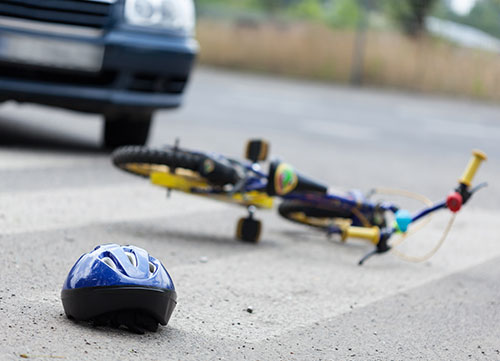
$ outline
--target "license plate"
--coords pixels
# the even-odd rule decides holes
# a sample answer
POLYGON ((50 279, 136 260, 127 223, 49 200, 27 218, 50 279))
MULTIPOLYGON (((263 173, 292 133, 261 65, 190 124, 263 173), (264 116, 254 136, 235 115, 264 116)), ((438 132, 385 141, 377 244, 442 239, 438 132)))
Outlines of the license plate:
POLYGON ((16 62, 42 66, 85 71, 92 72, 98 72, 102 66, 104 51, 104 47, 102 46, 80 42, 37 37, 32 37, 24 35, 4 33, 0 33, 0 59, 16 62))

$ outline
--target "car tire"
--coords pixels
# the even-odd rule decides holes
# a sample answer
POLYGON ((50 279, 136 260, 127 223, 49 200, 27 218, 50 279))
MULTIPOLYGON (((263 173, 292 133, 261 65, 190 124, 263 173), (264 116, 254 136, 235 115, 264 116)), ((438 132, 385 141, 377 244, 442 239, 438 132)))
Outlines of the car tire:
POLYGON ((152 113, 113 113, 113 114, 105 114, 103 143, 104 147, 113 149, 125 145, 144 145, 147 141, 152 121, 152 113))

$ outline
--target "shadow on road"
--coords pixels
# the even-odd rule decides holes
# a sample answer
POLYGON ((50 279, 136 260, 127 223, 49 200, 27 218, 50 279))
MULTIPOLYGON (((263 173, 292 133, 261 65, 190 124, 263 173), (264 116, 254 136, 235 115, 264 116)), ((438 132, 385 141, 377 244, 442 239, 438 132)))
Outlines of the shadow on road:
MULTIPOLYGON (((106 325, 98 325, 91 321, 77 321, 69 318, 61 313, 52 312, 53 318, 58 319, 62 327, 76 329, 76 332, 84 332, 87 334, 97 336, 105 336, 119 337, 124 340, 129 341, 135 340, 141 336, 129 331, 124 327, 119 328, 106 325)), ((170 338, 175 337, 180 339, 183 334, 183 332, 171 327, 159 326, 157 332, 146 332, 147 338, 150 342, 158 342, 166 337, 170 338)), ((91 344, 86 341, 86 344, 92 346, 91 344)), ((59 357, 63 358, 65 357, 61 356, 59 357)))
POLYGON ((163 243, 167 240, 170 242, 179 242, 184 243, 188 242, 198 247, 209 244, 214 244, 232 249, 239 248, 247 250, 261 248, 275 248, 277 244, 270 239, 265 238, 260 241, 258 245, 246 243, 238 240, 232 234, 224 235, 210 233, 187 231, 177 227, 180 225, 170 226, 165 223, 165 219, 158 219, 157 222, 129 222, 120 224, 119 231, 124 233, 127 237, 135 239, 146 239, 150 242, 159 242, 163 243))
POLYGON ((56 129, 31 124, 27 124, 18 120, 8 119, 5 117, 0 117, 0 147, 19 148, 23 148, 37 150, 45 150, 78 153, 94 153, 98 154, 109 153, 109 150, 103 148, 96 142, 78 137, 72 134, 56 129))
POLYGON ((342 249, 359 251, 367 249, 367 244, 365 241, 353 242, 355 241, 348 242, 344 242, 338 237, 334 236, 330 237, 330 238, 321 232, 313 231, 287 230, 277 231, 276 233, 292 241, 297 243, 308 242, 325 242, 329 244, 333 247, 338 247, 342 249))
POLYGON ((216 244, 233 246, 234 245, 239 245, 244 244, 237 241, 231 236, 222 236, 205 233, 184 231, 178 229, 160 228, 150 225, 146 225, 136 222, 133 224, 128 223, 122 225, 120 229, 127 232, 125 233, 136 238, 143 238, 151 240, 156 240, 163 242, 166 240, 176 240, 186 242, 200 243, 202 244, 208 242, 216 244))

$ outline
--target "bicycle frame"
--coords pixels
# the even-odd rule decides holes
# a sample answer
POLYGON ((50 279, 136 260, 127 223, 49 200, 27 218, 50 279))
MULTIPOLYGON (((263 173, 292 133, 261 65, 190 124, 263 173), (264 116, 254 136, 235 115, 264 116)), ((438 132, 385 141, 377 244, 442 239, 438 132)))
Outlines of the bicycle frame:
MULTIPOLYGON (((150 176, 152 183, 164 187, 241 205, 247 207, 249 211, 249 218, 253 217, 254 207, 269 209, 273 207, 273 197, 279 197, 285 200, 291 200, 298 201, 314 209, 323 209, 328 211, 339 212, 340 216, 334 218, 346 219, 350 222, 346 225, 330 224, 326 226, 321 225, 328 235, 339 234, 343 240, 350 238, 361 238, 369 241, 376 246, 375 250, 364 257, 360 262, 360 265, 373 254, 384 253, 391 249, 388 241, 395 233, 406 233, 409 225, 435 212, 447 208, 456 213, 481 186, 469 190, 471 182, 481 162, 486 159, 486 155, 479 151, 474 151, 473 156, 459 182, 459 187, 444 200, 422 209, 413 215, 400 213, 399 207, 389 202, 375 203, 363 197, 359 191, 352 191, 344 195, 328 192, 324 186, 312 184, 312 189, 321 189, 321 191, 298 190, 299 177, 292 168, 283 163, 286 169, 281 174, 278 170, 282 163, 278 164, 276 169, 267 174, 263 172, 257 162, 242 162, 213 153, 198 153, 239 167, 245 175, 232 189, 216 188, 203 179, 163 172, 153 172, 150 176), (385 212, 392 212, 395 216, 396 220, 394 225, 386 225, 385 212), (276 184, 276 176, 280 177, 288 171, 286 182, 292 182, 282 186, 276 184), (369 220, 374 219, 375 212, 383 213, 382 220, 378 225, 373 225, 369 220), (269 186, 280 187, 279 191, 273 190, 269 192, 269 186)), ((311 217, 315 220, 322 217, 311 217)), ((300 223, 308 224, 306 220, 300 223)))
POLYGON ((265 191, 267 183, 267 175, 258 169, 258 164, 243 163, 218 155, 210 154, 211 157, 217 156, 217 159, 225 159, 233 163, 238 164, 244 168, 246 173, 254 175, 245 178, 240 190, 229 192, 213 188, 205 181, 201 181, 198 179, 193 179, 180 175, 162 172, 153 172, 150 176, 151 182, 156 185, 170 189, 176 189, 188 193, 206 197, 221 201, 238 204, 246 207, 253 206, 258 208, 269 209, 273 208, 273 198, 267 195, 265 191))
POLYGON ((399 207, 393 204, 387 202, 379 203, 374 203, 364 199, 356 199, 354 194, 355 190, 349 192, 344 196, 332 193, 321 194, 307 193, 291 193, 281 197, 284 199, 289 200, 296 200, 307 203, 319 208, 330 209, 333 207, 339 210, 344 210, 347 212, 351 212, 354 210, 360 213, 360 215, 353 214, 353 217, 349 217, 353 221, 352 226, 366 227, 366 225, 361 218, 365 218, 370 219, 375 211, 379 210, 384 212, 389 211, 395 214, 399 209, 399 207))
MULTIPOLYGON (((243 180, 242 184, 235 185, 236 191, 225 192, 211 188, 206 182, 202 182, 173 174, 158 172, 152 173, 150 177, 153 184, 168 188, 180 190, 185 192, 240 205, 268 209, 273 207, 272 197, 267 194, 266 190, 269 176, 261 170, 259 163, 242 162, 214 153, 208 153, 196 152, 200 154, 207 155, 215 159, 228 161, 241 167, 247 176, 243 180)), ((356 195, 356 191, 351 191, 344 196, 332 193, 319 194, 315 193, 291 192, 278 198, 304 201, 318 207, 342 209, 348 212, 354 209, 361 215, 350 217, 353 226, 366 227, 367 223, 362 220, 372 218, 374 210, 390 211, 394 213, 399 209, 396 205, 385 202, 380 204, 376 204, 356 195)))

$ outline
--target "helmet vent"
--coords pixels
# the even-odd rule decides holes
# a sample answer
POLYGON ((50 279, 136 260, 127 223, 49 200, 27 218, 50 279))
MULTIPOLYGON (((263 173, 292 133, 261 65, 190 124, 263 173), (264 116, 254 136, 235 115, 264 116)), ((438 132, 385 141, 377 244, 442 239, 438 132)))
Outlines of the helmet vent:
POLYGON ((134 267, 137 267, 137 260, 134 254, 130 252, 125 252, 125 253, 127 256, 129 260, 134 267))
POLYGON ((155 265, 151 262, 149 262, 149 269, 150 273, 154 273, 156 269, 155 265))
POLYGON ((101 260, 108 266, 113 269, 116 269, 117 267, 114 261, 109 257, 103 257, 101 260))

